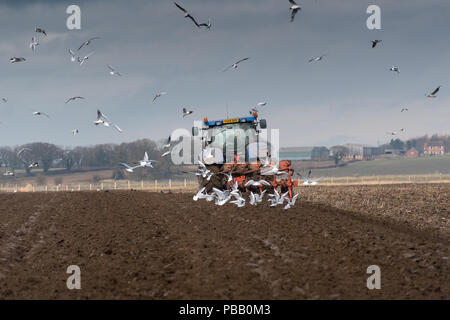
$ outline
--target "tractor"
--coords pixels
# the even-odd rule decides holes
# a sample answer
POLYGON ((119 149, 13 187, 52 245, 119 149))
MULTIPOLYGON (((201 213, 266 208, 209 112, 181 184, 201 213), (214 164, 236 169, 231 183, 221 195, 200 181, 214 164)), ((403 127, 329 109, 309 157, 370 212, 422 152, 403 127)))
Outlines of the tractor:
POLYGON ((261 132, 268 127, 265 119, 258 119, 258 112, 252 112, 250 116, 228 119, 211 121, 205 117, 201 125, 192 128, 192 136, 200 140, 202 150, 198 158, 213 175, 206 177, 199 175, 199 184, 209 192, 213 187, 222 190, 230 189, 237 181, 239 189, 244 192, 250 191, 261 192, 267 189, 268 191, 279 188, 282 193, 288 192, 291 199, 293 195, 292 188, 297 186, 297 181, 291 180, 294 173, 290 160, 279 161, 278 155, 272 155, 271 145, 261 132), (256 181, 265 180, 270 183, 259 186, 246 187, 247 182, 251 180, 256 181), (270 174, 274 168, 278 169, 278 174, 270 174))

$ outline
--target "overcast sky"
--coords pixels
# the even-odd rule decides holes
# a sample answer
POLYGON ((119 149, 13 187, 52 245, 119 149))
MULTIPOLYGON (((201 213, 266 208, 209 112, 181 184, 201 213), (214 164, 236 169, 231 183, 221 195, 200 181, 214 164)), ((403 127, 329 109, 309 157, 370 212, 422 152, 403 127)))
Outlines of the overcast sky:
POLYGON ((245 116, 251 106, 261 101, 269 102, 259 115, 267 120, 270 128, 280 128, 281 146, 333 145, 350 142, 376 145, 390 140, 386 132, 407 128, 401 139, 435 133, 450 134, 450 2, 446 0, 399 0, 393 1, 339 0, 299 0, 302 9, 291 24, 288 0, 178 0, 198 21, 205 22, 211 17, 213 25, 210 31, 196 28, 171 1, 156 0, 22 1, 3 0, 0 5, 0 96, 8 99, 7 104, 0 102, 0 145, 13 145, 41 141, 67 146, 125 142, 143 138, 158 139, 165 138, 176 128, 190 129, 194 120, 225 118, 227 104, 230 116, 245 116), (95 36, 102 37, 80 52, 85 55, 95 49, 95 54, 81 67, 71 62, 67 49, 76 49, 83 41, 95 36), (71 4, 81 5, 82 30, 67 30, 66 25, 66 8, 71 4), (382 30, 368 30, 366 9, 371 4, 380 5, 382 12, 382 30), (93 126, 98 107, 125 131, 122 135, 111 129, 93 126), (34 55, 28 46, 36 26, 47 30, 48 37, 40 36, 41 43, 34 55), (221 71, 236 59, 251 57, 235 70, 221 71), (107 64, 114 65, 123 76, 114 78, 108 74, 107 64), (439 85, 443 86, 436 100, 424 97, 439 85), (324 61, 309 64, 307 59, 327 53, 324 61), (193 116, 182 118, 181 110, 184 106, 194 110, 193 116), (86 100, 64 104, 66 98, 82 95, 86 100), (52 119, 32 116, 32 110, 47 112, 52 119), (25 57, 27 62, 10 64, 10 57, 25 57), (383 39, 382 43, 375 49, 370 48, 371 39, 383 39), (152 104, 154 94, 166 90, 167 94, 152 104), (390 65, 399 65, 400 75, 389 71, 390 65), (81 133, 74 137, 70 131, 77 127, 81 133), (408 107, 409 113, 400 113, 401 107, 408 107))

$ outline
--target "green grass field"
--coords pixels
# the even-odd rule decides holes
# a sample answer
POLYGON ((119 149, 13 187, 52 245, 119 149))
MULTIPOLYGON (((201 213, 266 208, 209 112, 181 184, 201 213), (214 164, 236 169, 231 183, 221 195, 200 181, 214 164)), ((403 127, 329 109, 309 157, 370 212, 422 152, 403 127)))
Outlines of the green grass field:
POLYGON ((362 161, 354 163, 344 167, 325 169, 313 169, 313 174, 316 178, 317 176, 332 177, 341 177, 364 176, 398 175, 410 175, 433 174, 439 173, 446 174, 450 174, 450 155, 444 155, 446 156, 424 157, 413 159, 404 158, 392 159, 379 159, 371 161, 362 161))

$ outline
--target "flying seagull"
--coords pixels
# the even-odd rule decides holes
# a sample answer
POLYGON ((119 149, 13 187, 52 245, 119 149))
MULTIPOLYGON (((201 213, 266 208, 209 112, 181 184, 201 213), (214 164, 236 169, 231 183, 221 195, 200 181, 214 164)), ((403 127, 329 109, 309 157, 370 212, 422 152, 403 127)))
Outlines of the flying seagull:
POLYGON ((187 109, 185 108, 183 108, 183 118, 193 113, 193 111, 187 111, 187 109))
POLYGON ((125 163, 120 163, 120 165, 124 167, 127 172, 133 173, 134 171, 134 169, 141 167, 139 166, 132 167, 125 163))
POLYGON ((323 60, 323 58, 327 55, 322 55, 318 57, 314 57, 309 60, 308 63, 315 62, 317 62, 323 60))
POLYGON ((239 60, 231 65, 229 66, 225 69, 222 71, 224 72, 232 68, 235 69, 238 67, 238 64, 249 59, 249 57, 239 60))
POLYGON ((38 38, 32 37, 29 47, 33 50, 31 51, 35 52, 36 48, 39 44, 38 40, 36 39, 38 38))
POLYGON ((79 131, 78 129, 74 129, 73 131, 72 129, 72 134, 75 135, 76 135, 80 132, 79 131))
POLYGON ((410 110, 407 108, 403 108, 402 107, 401 112, 406 112, 410 110))
POLYGON ((41 28, 35 28, 35 32, 45 34, 43 35, 47 36, 47 34, 45 30, 41 28))
POLYGON ((187 10, 182 7, 175 2, 174 1, 175 6, 185 13, 184 17, 186 18, 190 18, 194 23, 196 26, 200 28, 200 26, 197 22, 187 11, 187 10))
POLYGON ((26 59, 21 57, 12 57, 14 58, 10 58, 10 62, 13 63, 22 62, 26 61, 26 59))
POLYGON ((84 62, 88 60, 91 55, 94 54, 94 51, 90 53, 89 54, 82 58, 78 57, 77 60, 78 61, 80 66, 82 66, 84 62))
POLYGON ((94 37, 92 38, 91 38, 83 43, 77 50, 77 51, 81 50, 84 46, 89 46, 93 40, 100 39, 100 37, 94 37))
POLYGON ((168 93, 164 92, 159 92, 161 93, 157 93, 153 99, 153 102, 155 102, 155 100, 163 95, 165 95, 168 93))
POLYGON ((439 91, 441 87, 442 86, 438 86, 433 92, 427 95, 425 95, 429 98, 434 98, 438 97, 436 95, 439 91))
POLYGON ((198 25, 201 27, 202 27, 202 26, 207 28, 209 31, 211 27, 212 26, 211 21, 212 20, 208 19, 208 23, 202 23, 198 25))
POLYGON ((9 101, 5 98, 0 99, 5 103, 6 103, 9 101))
POLYGON ((109 73, 113 76, 115 75, 120 76, 122 75, 118 72, 116 71, 115 70, 111 65, 107 65, 107 66, 110 71, 109 73))
POLYGON ((290 7, 291 13, 291 14, 290 22, 294 22, 293 21, 295 17, 295 16, 300 9, 301 11, 301 7, 293 0, 289 0, 289 2, 293 5, 290 7))
POLYGON ((396 66, 391 66, 389 70, 393 72, 397 72, 399 75, 400 71, 399 73, 399 68, 396 66))
POLYGON ((39 167, 39 163, 37 162, 33 162, 35 163, 32 163, 27 167, 31 169, 32 168, 34 168, 39 167))
POLYGON ((99 124, 103 124, 106 127, 112 127, 118 131, 120 133, 122 133, 124 131, 116 125, 108 121, 111 121, 99 110, 97 110, 97 120, 93 122, 97 127, 99 124))
POLYGON ((74 97, 69 98, 65 103, 66 103, 66 104, 72 101, 74 101, 78 99, 85 99, 85 98, 80 96, 76 96, 74 97))
POLYGON ((77 60, 77 58, 75 56, 75 52, 73 50, 69 49, 68 50, 68 51, 71 57, 71 61, 74 62, 78 61, 77 60))
POLYGON ((49 118, 51 117, 47 114, 43 112, 39 111, 35 111, 34 113, 33 111, 33 115, 38 116, 44 115, 45 116, 48 118, 49 118))
POLYGON ((375 48, 378 43, 382 42, 382 40, 373 40, 371 41, 372 45, 372 48, 375 48))
POLYGON ((171 150, 164 152, 161 156, 161 157, 165 157, 169 155, 171 152, 171 150))

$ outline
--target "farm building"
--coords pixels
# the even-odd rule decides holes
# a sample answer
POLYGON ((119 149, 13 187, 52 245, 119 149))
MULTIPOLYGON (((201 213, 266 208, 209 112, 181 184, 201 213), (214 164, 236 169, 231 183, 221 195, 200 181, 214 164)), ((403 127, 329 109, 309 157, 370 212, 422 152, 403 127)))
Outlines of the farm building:
MULTIPOLYGON (((373 147, 365 145, 357 144, 346 144, 343 146, 347 151, 346 158, 351 159, 373 159, 375 156, 380 155, 384 152, 383 151, 382 149, 378 147, 373 147)), ((331 148, 337 148, 338 146, 334 147, 331 148)))
POLYGON ((292 147, 280 148, 280 159, 287 160, 328 160, 330 152, 326 147, 292 147))
POLYGON ((406 157, 409 158, 417 158, 419 157, 419 153, 414 147, 410 149, 406 152, 406 157))
POLYGON ((443 142, 426 142, 424 145, 424 154, 427 155, 441 155, 445 154, 445 147, 443 142))

